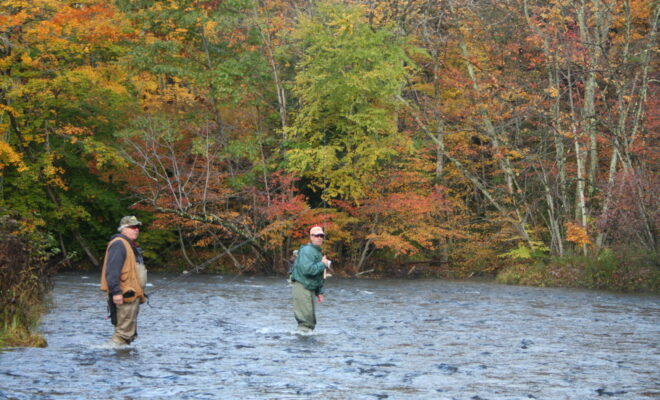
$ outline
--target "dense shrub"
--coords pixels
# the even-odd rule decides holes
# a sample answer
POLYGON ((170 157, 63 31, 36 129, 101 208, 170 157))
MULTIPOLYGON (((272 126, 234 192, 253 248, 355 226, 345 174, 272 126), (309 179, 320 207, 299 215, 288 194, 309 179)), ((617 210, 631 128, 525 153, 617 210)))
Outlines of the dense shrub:
POLYGON ((519 263, 504 269, 497 275, 497 281, 501 283, 537 286, 551 286, 574 287, 623 291, 660 291, 660 267, 658 254, 640 249, 630 249, 626 252, 616 254, 609 250, 603 251, 598 257, 570 256, 552 259, 547 263, 519 263))
POLYGON ((485 276, 492 277, 494 273, 503 267, 505 263, 504 259, 498 256, 499 252, 497 248, 484 241, 475 240, 473 241, 467 241, 454 246, 450 253, 451 269, 452 273, 450 277, 457 278, 466 278, 474 276, 485 276))
POLYGON ((55 268, 48 265, 49 254, 46 250, 49 247, 47 237, 35 230, 28 229, 17 220, 6 214, 0 216, 0 347, 17 346, 45 346, 46 342, 41 336, 32 332, 37 323, 44 308, 45 297, 51 286, 52 278, 55 268))

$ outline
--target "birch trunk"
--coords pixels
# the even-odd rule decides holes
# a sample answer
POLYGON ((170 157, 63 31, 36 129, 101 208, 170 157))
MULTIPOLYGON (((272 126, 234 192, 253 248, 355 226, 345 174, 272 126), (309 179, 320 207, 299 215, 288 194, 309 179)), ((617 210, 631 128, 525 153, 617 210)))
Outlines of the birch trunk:
MULTIPOLYGON (((575 131, 574 133, 574 142, 576 157, 577 176, 576 195, 577 201, 578 203, 576 209, 576 219, 580 220, 582 228, 586 228, 587 224, 586 204, 585 197, 585 190, 584 186, 585 181, 584 174, 584 157, 581 150, 579 142, 579 137, 575 131)), ((583 246, 583 253, 586 257, 587 253, 586 243, 583 246)))
POLYGON ((587 74, 584 84, 584 94, 582 112, 583 130, 589 139, 589 160, 588 179, 589 185, 587 189, 590 198, 593 194, 597 184, 596 180, 598 168, 598 152, 595 121, 596 123, 595 101, 597 86, 597 70, 599 65, 603 64, 604 55, 602 50, 607 41, 611 22, 611 9, 600 0, 593 0, 587 5, 585 0, 581 0, 577 14, 581 44, 586 48, 588 58, 585 66, 587 74), (587 9, 593 10, 595 25, 592 31, 587 23, 587 9))

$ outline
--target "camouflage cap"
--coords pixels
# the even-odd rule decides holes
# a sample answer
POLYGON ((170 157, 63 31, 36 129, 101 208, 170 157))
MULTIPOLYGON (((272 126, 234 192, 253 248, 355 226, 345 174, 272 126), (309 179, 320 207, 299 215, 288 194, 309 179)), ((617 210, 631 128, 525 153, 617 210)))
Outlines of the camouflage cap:
POLYGON ((142 221, 141 223, 135 216, 125 216, 121 218, 120 222, 120 226, 118 227, 118 231, 120 231, 125 228, 131 226, 137 226, 142 225, 142 221))

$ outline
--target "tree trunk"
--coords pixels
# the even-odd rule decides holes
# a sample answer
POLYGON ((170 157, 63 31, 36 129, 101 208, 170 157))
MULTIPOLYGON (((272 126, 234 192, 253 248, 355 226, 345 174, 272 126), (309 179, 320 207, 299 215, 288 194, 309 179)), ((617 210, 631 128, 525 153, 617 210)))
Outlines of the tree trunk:
MULTIPOLYGON (((576 219, 580 220, 582 227, 586 229, 587 225, 587 219, 585 199, 585 191, 584 186, 585 182, 584 173, 584 160, 581 152, 578 135, 575 132, 574 137, 574 143, 576 156, 577 172, 576 199, 577 197, 576 219)), ((587 255, 587 251, 586 244, 584 244, 582 249, 585 256, 587 255)))
POLYGON ((96 258, 84 239, 81 235, 78 230, 74 230, 74 236, 79 244, 82 248, 86 254, 88 258, 96 268, 100 267, 100 264, 97 258, 96 258))

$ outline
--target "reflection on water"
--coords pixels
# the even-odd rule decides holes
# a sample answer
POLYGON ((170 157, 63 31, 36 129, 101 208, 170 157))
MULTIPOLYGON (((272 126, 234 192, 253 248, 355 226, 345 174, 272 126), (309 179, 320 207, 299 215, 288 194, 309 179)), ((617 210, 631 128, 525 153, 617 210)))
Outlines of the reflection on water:
POLYGON ((329 279, 325 303, 317 308, 318 328, 312 335, 297 335, 290 305, 290 289, 284 279, 207 276, 195 275, 167 286, 174 276, 150 274, 153 292, 151 306, 141 307, 138 340, 129 348, 117 349, 104 346, 113 329, 105 318, 105 295, 98 290, 97 276, 67 274, 58 276, 53 295, 54 307, 43 319, 42 329, 50 346, 44 349, 16 349, 0 353, 0 399, 89 399, 94 398, 249 399, 499 399, 639 399, 660 397, 660 296, 621 295, 602 292, 514 287, 483 283, 386 280, 382 281, 329 279))

